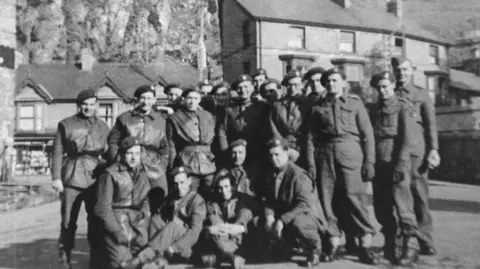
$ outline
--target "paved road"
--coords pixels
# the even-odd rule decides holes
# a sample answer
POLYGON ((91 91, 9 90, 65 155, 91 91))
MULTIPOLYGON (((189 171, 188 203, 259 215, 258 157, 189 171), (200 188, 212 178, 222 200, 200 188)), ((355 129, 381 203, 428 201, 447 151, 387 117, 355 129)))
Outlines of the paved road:
MULTIPOLYGON (((480 187, 431 181, 431 203, 435 225, 435 234, 436 242, 439 254, 432 258, 422 257, 418 264, 412 268, 440 269, 480 269, 480 187)), ((60 268, 57 259, 56 240, 60 223, 58 202, 0 215, 0 268, 37 269, 45 269, 60 268)), ((73 254, 74 269, 88 269, 88 248, 85 235, 85 220, 79 224, 76 250, 73 254)), ((354 257, 348 257, 331 264, 321 264, 318 268, 332 269, 337 268, 353 269, 372 268, 394 268, 384 261, 377 267, 367 266, 357 263, 354 257)), ((278 268, 283 269, 300 267, 294 263, 281 263, 283 264, 249 265, 248 268, 278 268)), ((384 244, 381 236, 377 235, 374 241, 376 248, 384 244)), ((195 268, 189 265, 175 265, 173 269, 195 268)))

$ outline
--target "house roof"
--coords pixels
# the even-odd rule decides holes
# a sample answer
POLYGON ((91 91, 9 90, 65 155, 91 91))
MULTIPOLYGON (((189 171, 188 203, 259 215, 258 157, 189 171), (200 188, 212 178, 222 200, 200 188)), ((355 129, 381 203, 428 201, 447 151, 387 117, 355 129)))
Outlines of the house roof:
MULTIPOLYGON (((388 33, 401 31, 401 26, 402 20, 392 14, 353 5, 349 8, 344 8, 331 0, 296 0, 293 2, 290 0, 235 0, 253 17, 260 20, 290 23, 306 24, 310 24, 328 27, 342 28, 388 33)), ((449 44, 450 41, 438 35, 423 28, 411 20, 402 19, 405 26, 405 35, 411 38, 442 44, 449 44)))
POLYGON ((25 84, 35 84, 34 87, 44 90, 46 95, 50 96, 55 100, 74 100, 80 91, 89 87, 98 88, 106 84, 112 87, 120 96, 125 98, 132 97, 136 88, 141 85, 157 83, 164 86, 170 83, 181 83, 187 85, 196 85, 198 74, 196 69, 166 56, 165 63, 161 65, 139 66, 135 66, 126 64, 110 63, 95 63, 91 71, 83 71, 74 64, 57 64, 53 63, 34 65, 20 65, 17 71, 16 79, 17 83, 17 91, 19 91, 21 86, 25 84))
POLYGON ((472 73, 467 72, 453 69, 451 69, 450 72, 450 85, 453 87, 464 90, 471 91, 480 92, 480 77, 472 73))

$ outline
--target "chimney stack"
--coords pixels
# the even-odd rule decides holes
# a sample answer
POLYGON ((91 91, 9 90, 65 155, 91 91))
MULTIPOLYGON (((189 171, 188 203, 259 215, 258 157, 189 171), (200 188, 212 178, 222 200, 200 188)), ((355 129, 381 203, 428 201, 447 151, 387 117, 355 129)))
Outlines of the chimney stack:
POLYGON ((93 56, 93 52, 88 48, 84 48, 82 49, 81 49, 79 62, 81 66, 81 70, 84 71, 91 71, 93 67, 96 62, 96 58, 93 56))
POLYGON ((351 7, 351 0, 332 0, 336 3, 342 7, 347 9, 351 7))
POLYGON ((402 18, 403 16, 403 4, 402 0, 389 0, 387 3, 387 12, 392 14, 399 18, 402 18))

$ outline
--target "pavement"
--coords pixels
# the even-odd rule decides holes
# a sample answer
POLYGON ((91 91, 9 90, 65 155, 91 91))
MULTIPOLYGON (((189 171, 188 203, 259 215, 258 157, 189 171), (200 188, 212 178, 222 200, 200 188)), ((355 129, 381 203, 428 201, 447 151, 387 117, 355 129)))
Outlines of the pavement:
MULTIPOLYGON (((438 254, 433 257, 422 256, 417 264, 410 268, 441 269, 480 269, 480 186, 475 186, 432 181, 430 183, 430 201, 434 221, 435 231, 434 235, 438 254)), ((58 201, 52 203, 17 211, 0 214, 0 268, 17 269, 45 269, 60 268, 58 261, 56 244, 60 223, 60 205, 58 201)), ((85 215, 83 211, 80 219, 76 242, 76 247, 73 253, 73 269, 88 269, 88 245, 86 239, 86 228, 85 215)), ((356 262, 356 258, 348 256, 329 264, 321 264, 315 268, 329 269, 398 268, 390 265, 384 259, 379 266, 367 266, 356 262)), ((291 263, 249 265, 245 268, 272 269, 302 268, 292 261, 291 263)), ((374 245, 377 249, 384 243, 381 235, 377 234, 374 238, 374 245)), ((195 268, 191 265, 176 265, 169 267, 174 269, 195 268)))

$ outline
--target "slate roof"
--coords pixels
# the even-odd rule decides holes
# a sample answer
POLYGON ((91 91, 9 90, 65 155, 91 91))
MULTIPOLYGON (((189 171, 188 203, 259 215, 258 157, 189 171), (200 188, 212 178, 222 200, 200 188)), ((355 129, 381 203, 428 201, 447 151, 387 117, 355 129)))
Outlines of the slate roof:
POLYGON ((450 85, 453 87, 469 91, 480 92, 480 77, 472 73, 467 72, 453 69, 451 69, 450 72, 450 85))
MULTIPOLYGON (((357 6, 352 4, 351 8, 344 8, 331 0, 297 0, 293 1, 289 0, 233 0, 238 2, 250 15, 259 20, 292 23, 312 24, 321 26, 359 30, 371 31, 384 33, 399 32, 401 23, 400 19, 389 13, 357 6)), ((423 28, 411 20, 403 19, 405 26, 405 32, 407 37, 441 44, 449 44, 451 41, 440 36, 423 28)))
POLYGON ((162 66, 151 65, 149 66, 134 66, 126 64, 110 63, 96 63, 93 67, 91 71, 82 71, 76 64, 58 64, 54 63, 44 64, 20 65, 17 70, 16 77, 18 91, 21 85, 27 83, 35 83, 38 88, 43 90, 45 95, 49 95, 55 100, 74 100, 79 92, 84 89, 91 87, 96 88, 109 83, 121 96, 128 98, 132 97, 136 88, 141 85, 158 83, 163 86, 170 83, 181 83, 187 85, 196 85, 198 78, 198 73, 196 69, 188 65, 179 62, 167 56, 165 62, 162 66))

